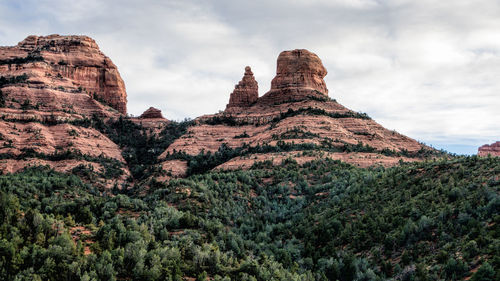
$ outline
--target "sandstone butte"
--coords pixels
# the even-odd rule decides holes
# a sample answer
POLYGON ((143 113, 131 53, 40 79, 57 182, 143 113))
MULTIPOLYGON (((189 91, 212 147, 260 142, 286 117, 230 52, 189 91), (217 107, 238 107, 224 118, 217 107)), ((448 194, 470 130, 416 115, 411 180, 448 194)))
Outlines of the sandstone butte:
POLYGON ((500 141, 498 141, 490 145, 487 144, 482 146, 478 148, 478 155, 481 156, 486 156, 490 155, 492 156, 496 156, 500 157, 500 141))
POLYGON ((102 53, 94 40, 86 36, 70 36, 50 35, 48 36, 30 36, 12 47, 0 47, 0 75, 17 79, 2 89, 3 93, 9 97, 8 106, 20 107, 13 99, 21 103, 27 100, 44 111, 69 111, 86 114, 97 113, 106 116, 110 115, 97 100, 122 114, 126 114, 127 98, 125 86, 117 68, 109 58, 102 53))
MULTIPOLYGON (((271 160, 276 164, 289 157, 295 158, 299 163, 325 157, 341 160, 362 167, 376 165, 391 166, 401 161, 422 161, 419 157, 410 158, 397 156, 383 155, 382 151, 404 152, 408 154, 413 154, 430 148, 412 139, 394 131, 388 130, 365 115, 350 110, 328 97, 328 90, 324 78, 328 73, 318 56, 306 50, 283 51, 278 57, 276 75, 271 83, 271 90, 255 100, 258 90, 250 68, 246 68, 244 76, 231 95, 225 111, 217 114, 202 116, 196 119, 196 125, 190 127, 187 133, 175 140, 159 158, 164 159, 176 152, 184 152, 190 155, 196 155, 202 152, 216 152, 223 143, 232 148, 238 148, 245 144, 250 146, 265 145, 276 146, 279 142, 299 144, 329 145, 335 147, 360 144, 374 148, 375 152, 310 153, 288 152, 247 155, 233 158, 217 168, 224 169, 248 168, 258 161, 271 160)), ((167 160, 162 163, 164 169, 175 175, 182 175, 188 163, 177 160, 167 160)))
MULTIPOLYGON (((86 36, 70 36, 50 35, 48 36, 29 36, 15 46, 0 47, 0 101, 4 101, 0 105, 0 154, 17 157, 27 151, 48 155, 68 149, 79 152, 90 157, 106 157, 125 164, 120 147, 96 129, 73 125, 68 122, 90 118, 95 114, 104 118, 117 118, 126 113, 127 97, 125 86, 117 68, 109 58, 102 53, 94 40, 86 36)), ((67 172, 80 165, 90 166, 96 171, 104 170, 100 163, 84 160, 71 159, 59 161, 50 161, 43 157, 31 155, 20 160, 6 159, 0 161, 0 171, 13 172, 29 165, 49 165, 57 170, 67 172)), ((123 168, 123 175, 117 179, 123 181, 129 173, 127 169, 123 168)), ((102 181, 105 186, 113 183, 102 181)))
MULTIPOLYGON (((282 160, 291 157, 301 163, 324 157, 341 160, 361 167, 376 165, 391 166, 401 161, 421 161, 421 156, 406 157, 429 148, 408 137, 386 129, 365 115, 349 110, 329 97, 327 87, 323 79, 328 73, 318 56, 306 50, 283 51, 277 58, 276 77, 272 80, 270 90, 262 96, 258 97, 258 84, 250 67, 246 67, 243 77, 231 94, 225 111, 215 114, 198 117, 183 135, 176 139, 158 158, 158 164, 170 177, 161 172, 156 180, 165 180, 173 176, 184 176, 188 165, 185 160, 165 157, 176 152, 184 152, 189 155, 196 155, 203 151, 215 152, 224 144, 232 148, 246 146, 296 144, 316 145, 319 150, 260 153, 234 157, 215 169, 230 169, 247 168, 257 161, 270 160, 277 165, 282 160), (329 147, 369 146, 376 151, 321 151, 325 144, 329 147), (405 157, 399 156, 393 152, 405 152, 405 157)), ((115 65, 99 49, 95 41, 87 36, 30 36, 14 47, 0 47, 0 144, 0 154, 13 156, 0 161, 0 172, 14 172, 28 165, 48 165, 60 171, 70 172, 82 165, 89 167, 96 171, 104 171, 104 164, 96 158, 103 157, 121 163, 122 174, 116 178, 103 180, 103 186, 109 187, 114 184, 124 182, 130 174, 126 161, 122 156, 123 148, 94 128, 80 125, 77 121, 97 115, 106 120, 125 116, 127 105, 125 85, 115 65), (67 148, 88 157, 55 161, 39 156, 61 152, 67 148)), ((162 117, 161 110, 151 107, 138 118, 130 118, 131 121, 148 129, 148 134, 158 134, 170 122, 162 117)))

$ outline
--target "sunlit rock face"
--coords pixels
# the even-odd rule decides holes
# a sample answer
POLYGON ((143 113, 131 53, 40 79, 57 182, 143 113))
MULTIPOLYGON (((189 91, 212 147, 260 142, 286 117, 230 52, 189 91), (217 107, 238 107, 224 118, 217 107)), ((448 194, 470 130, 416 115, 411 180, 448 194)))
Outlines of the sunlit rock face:
POLYGON ((23 74, 25 78, 3 88, 4 93, 17 100, 30 100, 31 104, 41 103, 47 110, 61 110, 62 104, 73 107, 76 112, 93 114, 100 110, 94 101, 98 101, 113 108, 123 115, 127 113, 127 96, 124 83, 117 68, 109 58, 102 53, 94 40, 86 36, 70 36, 50 35, 48 36, 29 36, 16 46, 8 47, 0 47, 0 75, 6 77, 21 77, 23 74))
POLYGON ((328 97, 328 90, 323 79, 326 76, 327 72, 320 59, 317 55, 304 49, 298 49, 290 51, 284 51, 279 54, 277 61, 277 73, 271 83, 271 89, 264 96, 260 98, 258 102, 262 104, 274 104, 283 102, 304 100, 310 97, 323 98, 328 97))

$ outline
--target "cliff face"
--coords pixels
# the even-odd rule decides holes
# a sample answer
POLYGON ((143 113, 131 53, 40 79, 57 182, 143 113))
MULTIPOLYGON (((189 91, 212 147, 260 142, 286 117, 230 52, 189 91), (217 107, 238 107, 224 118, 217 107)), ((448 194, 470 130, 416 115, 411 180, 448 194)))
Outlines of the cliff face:
POLYGON ((498 141, 490 145, 487 144, 480 147, 479 147, 478 151, 478 155, 481 156, 486 156, 490 155, 492 156, 496 156, 500 157, 500 141, 498 141))
POLYGON ((48 36, 30 36, 14 47, 0 47, 0 76, 10 79, 3 86, 2 93, 8 97, 8 105, 12 107, 18 107, 27 100, 34 105, 38 104, 43 111, 62 111, 71 107, 77 112, 85 114, 98 113, 102 115, 109 115, 103 107, 96 102, 96 100, 110 106, 122 114, 126 114, 127 97, 124 83, 116 67, 110 59, 102 53, 94 40, 86 36, 69 36, 52 35, 48 36))
POLYGON ((272 81, 270 91, 260 98, 258 103, 270 105, 285 102, 305 100, 310 97, 324 98, 328 96, 328 90, 323 79, 326 76, 327 72, 321 61, 317 55, 304 49, 298 49, 290 51, 285 51, 280 54, 277 60, 277 72, 275 77, 272 81))
POLYGON ((92 170, 103 174, 114 169, 120 170, 115 177, 104 176, 98 180, 105 188, 117 182, 123 182, 129 174, 119 146, 113 142, 110 138, 88 124, 93 115, 106 119, 117 118, 126 112, 126 95, 125 86, 116 67, 109 58, 102 53, 94 40, 85 36, 67 36, 51 35, 49 36, 29 36, 16 46, 0 48, 0 153, 3 159, 0 163, 0 172, 14 172, 29 165, 48 165, 59 171, 70 172, 75 168, 92 170))

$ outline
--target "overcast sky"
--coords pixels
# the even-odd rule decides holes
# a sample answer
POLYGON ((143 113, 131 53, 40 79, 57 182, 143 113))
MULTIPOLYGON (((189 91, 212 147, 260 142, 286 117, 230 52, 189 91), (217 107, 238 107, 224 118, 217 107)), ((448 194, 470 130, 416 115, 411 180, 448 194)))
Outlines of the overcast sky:
POLYGON ((250 65, 259 84, 259 96, 268 91, 276 69, 276 58, 282 50, 304 48, 316 53, 322 60, 329 73, 325 78, 331 97, 353 110, 365 112, 388 129, 393 129, 425 143, 457 153, 475 153, 479 145, 500 140, 500 0, 413 1, 325 0, 181 1, 127 0, 96 1, 38 0, 0 0, 0 45, 14 45, 29 35, 68 34, 85 34, 95 39, 104 53, 117 65, 127 87, 129 113, 138 115, 150 106, 159 107, 168 119, 180 120, 223 110, 236 83, 241 79, 246 65, 250 65))

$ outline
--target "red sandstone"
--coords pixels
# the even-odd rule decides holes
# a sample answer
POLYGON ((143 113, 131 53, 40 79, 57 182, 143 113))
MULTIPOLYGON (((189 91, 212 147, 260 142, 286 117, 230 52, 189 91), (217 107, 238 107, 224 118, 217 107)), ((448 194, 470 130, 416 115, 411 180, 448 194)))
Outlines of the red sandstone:
POLYGON ((63 109, 62 102, 77 112, 91 110, 91 114, 96 113, 106 114, 96 105, 92 105, 94 99, 101 101, 115 109, 122 114, 126 114, 126 94, 124 82, 121 78, 117 68, 109 58, 102 53, 94 40, 86 36, 70 36, 51 35, 47 36, 30 36, 14 47, 0 47, 0 75, 6 77, 20 76, 24 74, 28 75, 28 80, 22 83, 11 85, 1 90, 8 96, 21 102, 28 100, 33 104, 40 103, 45 111, 58 111, 63 109))
POLYGON ((139 118, 142 119, 155 119, 159 118, 164 119, 164 118, 162 115, 161 110, 158 109, 153 107, 151 107, 145 111, 141 114, 139 118))
POLYGON ((258 97, 258 84, 254 77, 250 67, 245 67, 245 71, 244 75, 242 79, 235 87, 234 91, 231 93, 229 103, 226 108, 226 110, 237 107, 248 107, 252 105, 257 101, 258 97))
POLYGON ((478 155, 481 156, 489 156, 487 155, 495 156, 499 156, 500 158, 500 141, 498 141, 490 145, 487 145, 487 144, 480 147, 479 147, 478 151, 478 155))

